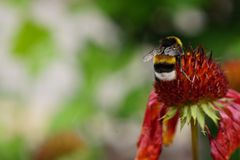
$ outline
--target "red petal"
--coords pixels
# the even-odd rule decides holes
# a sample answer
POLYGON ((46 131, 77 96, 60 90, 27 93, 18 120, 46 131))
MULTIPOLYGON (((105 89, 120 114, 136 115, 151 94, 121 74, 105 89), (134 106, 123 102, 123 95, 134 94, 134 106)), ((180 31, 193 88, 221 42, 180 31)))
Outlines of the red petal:
POLYGON ((168 120, 163 122, 163 143, 164 145, 168 145, 172 143, 174 137, 177 124, 179 118, 179 114, 177 113, 174 117, 168 120))
POLYGON ((222 108, 218 108, 219 110, 220 115, 219 130, 216 137, 214 138, 210 137, 209 135, 210 140, 211 150, 211 156, 212 156, 214 160, 228 160, 233 152, 239 147, 240 147, 240 93, 237 92, 232 90, 229 90, 226 96, 228 98, 230 98, 234 101, 226 102, 220 102, 222 103, 224 107, 222 108))
POLYGON ((159 102, 157 94, 153 91, 152 91, 149 98, 146 111, 142 129, 140 137, 138 143, 138 150, 136 155, 135 160, 158 160, 158 158, 161 152, 162 146, 162 120, 160 119, 163 115, 165 113, 165 109, 164 104, 159 102))

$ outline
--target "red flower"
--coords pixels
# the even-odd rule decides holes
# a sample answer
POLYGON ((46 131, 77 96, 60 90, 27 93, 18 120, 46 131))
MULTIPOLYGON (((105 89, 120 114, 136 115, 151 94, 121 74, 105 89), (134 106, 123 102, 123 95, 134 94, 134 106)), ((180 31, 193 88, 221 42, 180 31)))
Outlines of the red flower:
POLYGON ((190 50, 185 53, 181 60, 182 68, 186 74, 182 74, 180 66, 176 68, 177 74, 176 79, 171 81, 162 81, 156 80, 154 84, 154 89, 150 94, 142 129, 138 144, 138 149, 135 160, 158 160, 160 154, 162 149, 162 145, 168 145, 172 142, 178 120, 180 120, 181 124, 183 125, 193 120, 199 124, 203 131, 206 129, 205 118, 206 115, 212 119, 218 126, 219 130, 216 137, 212 137, 209 131, 207 129, 211 147, 211 154, 214 160, 228 160, 233 151, 240 146, 240 94, 232 90, 228 89, 228 83, 219 65, 214 62, 211 58, 206 55, 204 49, 199 47, 195 50, 190 50))
POLYGON ((240 69, 239 71, 240 64, 240 60, 232 60, 225 62, 223 65, 223 70, 225 71, 226 77, 227 77, 230 84, 230 87, 238 91, 240 91, 240 69))

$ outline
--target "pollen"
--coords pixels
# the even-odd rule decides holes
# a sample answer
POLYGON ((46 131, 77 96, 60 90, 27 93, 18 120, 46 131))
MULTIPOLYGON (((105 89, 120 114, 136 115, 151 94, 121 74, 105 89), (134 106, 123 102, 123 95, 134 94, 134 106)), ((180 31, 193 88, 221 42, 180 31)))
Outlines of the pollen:
POLYGON ((216 100, 225 96, 228 90, 228 83, 226 78, 219 64, 216 63, 212 58, 212 54, 207 55, 205 51, 202 47, 198 47, 194 50, 190 49, 182 56, 181 61, 181 65, 177 65, 176 69, 177 73, 176 79, 171 81, 161 81, 157 80, 154 84, 155 91, 157 94, 160 102, 162 102, 169 106, 183 106, 188 105, 195 104, 199 102, 209 102, 216 100))

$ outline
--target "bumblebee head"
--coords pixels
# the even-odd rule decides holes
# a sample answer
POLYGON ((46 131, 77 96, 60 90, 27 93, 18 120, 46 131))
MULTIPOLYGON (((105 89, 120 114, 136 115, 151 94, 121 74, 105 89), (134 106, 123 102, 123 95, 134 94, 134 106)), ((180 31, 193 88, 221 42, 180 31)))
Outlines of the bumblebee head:
POLYGON ((178 37, 174 36, 167 36, 169 37, 165 37, 165 38, 161 40, 160 44, 161 46, 166 48, 169 47, 176 45, 180 47, 183 47, 183 45, 181 41, 178 37))
POLYGON ((183 53, 183 45, 181 41, 178 37, 173 36, 169 36, 161 40, 159 49, 160 53, 153 56, 153 63, 155 64, 162 63, 175 64, 176 62, 176 57, 182 55, 183 53))

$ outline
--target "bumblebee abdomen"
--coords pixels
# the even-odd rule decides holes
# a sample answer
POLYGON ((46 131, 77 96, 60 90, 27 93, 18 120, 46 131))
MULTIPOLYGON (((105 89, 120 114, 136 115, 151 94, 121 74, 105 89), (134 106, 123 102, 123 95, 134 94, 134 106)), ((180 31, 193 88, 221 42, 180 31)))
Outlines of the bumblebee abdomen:
POLYGON ((158 55, 154 57, 154 67, 155 75, 156 79, 165 81, 169 81, 175 79, 176 77, 176 65, 177 61, 175 56, 159 55, 158 55))

